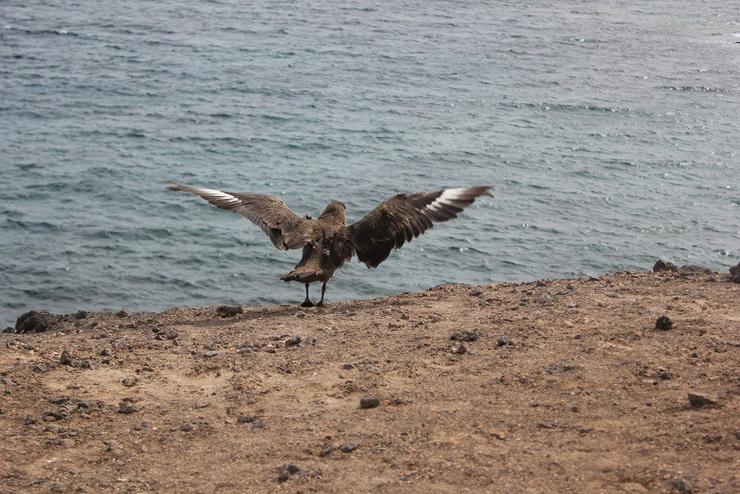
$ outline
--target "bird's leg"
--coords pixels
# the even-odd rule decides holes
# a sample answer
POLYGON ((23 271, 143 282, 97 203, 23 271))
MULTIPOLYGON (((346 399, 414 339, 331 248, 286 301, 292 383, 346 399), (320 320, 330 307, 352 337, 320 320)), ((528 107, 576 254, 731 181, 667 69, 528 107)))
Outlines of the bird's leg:
POLYGON ((310 301, 309 296, 309 283, 305 283, 306 297, 305 301, 300 305, 303 307, 312 307, 315 305, 310 301))
POLYGON ((317 305, 318 306, 320 307, 324 305, 323 300, 324 302, 324 296, 326 288, 327 282, 323 282, 321 290, 321 298, 317 305))

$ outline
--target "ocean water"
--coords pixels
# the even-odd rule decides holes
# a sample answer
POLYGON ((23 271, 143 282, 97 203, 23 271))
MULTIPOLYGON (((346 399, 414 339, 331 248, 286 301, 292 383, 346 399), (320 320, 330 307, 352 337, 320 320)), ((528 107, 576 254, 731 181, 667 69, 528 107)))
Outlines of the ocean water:
POLYGON ((193 197, 164 189, 169 180, 230 190, 277 194, 298 213, 316 216, 332 198, 345 202, 354 221, 392 194, 460 185, 495 184, 495 198, 480 201, 454 221, 440 225, 398 251, 375 271, 354 262, 340 270, 329 285, 326 300, 362 298, 425 288, 446 282, 480 283, 600 274, 623 269, 649 269, 657 257, 724 270, 740 260, 740 10, 738 2, 629 1, 308 1, 2 1, 0 11, 0 324, 9 325, 22 312, 34 308, 63 312, 87 309, 155 310, 173 306, 301 302, 304 287, 276 279, 299 259, 300 251, 278 252, 256 226, 193 197))

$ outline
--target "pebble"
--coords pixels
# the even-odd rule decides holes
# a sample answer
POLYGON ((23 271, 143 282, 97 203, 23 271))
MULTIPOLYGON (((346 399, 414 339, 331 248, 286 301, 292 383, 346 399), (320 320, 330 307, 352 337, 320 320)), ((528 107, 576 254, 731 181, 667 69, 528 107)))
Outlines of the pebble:
POLYGON ((367 409, 374 408, 379 406, 380 402, 379 398, 372 396, 368 396, 360 399, 360 409, 367 409))
POLYGON ((497 340, 497 346, 500 347, 504 346, 508 344, 509 344, 509 339, 506 337, 499 337, 497 340))
POLYGON ((697 408, 707 406, 716 405, 717 401, 704 394, 689 392, 687 396, 689 402, 692 407, 697 408))
POLYGON ((332 446, 328 445, 324 445, 320 450, 319 455, 321 457, 325 457, 329 455, 333 450, 332 446))
POLYGON ((302 340, 300 336, 294 336, 285 341, 285 347, 290 347, 299 346, 302 340))
POLYGON ((467 330, 463 330, 461 331, 457 331, 451 334, 449 338, 451 340, 463 342, 473 342, 478 340, 479 336, 476 332, 467 330))
POLYGON ((47 432, 55 433, 59 433, 60 432, 60 428, 59 425, 55 424, 48 424, 45 428, 44 430, 47 432))
POLYGON ((667 483, 672 492, 675 492, 679 494, 692 494, 693 490, 684 480, 680 479, 673 479, 667 482, 667 483))
POLYGON ((675 264, 661 260, 658 260, 653 267, 653 271, 655 273, 668 271, 669 272, 674 272, 679 271, 675 264))
POLYGON ((61 355, 59 360, 59 364, 64 365, 72 365, 73 361, 70 354, 67 349, 64 349, 61 355))
POLYGON ((736 283, 740 283, 740 263, 736 264, 738 265, 729 268, 730 277, 731 281, 736 283))
POLYGON ((206 351, 202 353, 205 358, 211 358, 216 356, 220 353, 216 351, 206 351))
POLYGON ((50 490, 51 492, 56 494, 65 492, 66 488, 64 484, 60 482, 55 482, 51 484, 50 490))
POLYGON ((79 319, 78 320, 87 318, 88 316, 88 312, 83 310, 78 310, 75 315, 75 319, 79 319))
POLYGON ((340 446, 340 450, 344 453, 349 453, 354 451, 359 447, 359 443, 350 442, 344 444, 340 446))
POLYGON ((237 419, 238 424, 250 423, 254 422, 256 419, 256 417, 252 415, 248 415, 242 414, 244 415, 240 415, 237 419))
POLYGON ((224 318, 228 317, 232 317, 237 315, 243 313, 243 308, 240 306, 227 306, 223 305, 216 308, 216 312, 217 316, 224 318))
POLYGON ((124 309, 122 309, 116 313, 116 317, 117 316, 120 318, 125 318, 129 317, 129 313, 124 309))
POLYGON ((671 320, 668 316, 664 315, 660 315, 662 316, 658 317, 655 323, 655 328, 659 330, 669 330, 672 328, 673 324, 671 320))
POLYGON ((304 473, 301 468, 294 464, 286 464, 278 466, 277 469, 278 475, 276 479, 277 483, 282 483, 288 480, 292 475, 300 474, 304 473))
POLYGON ((139 411, 140 407, 136 406, 135 403, 138 400, 134 398, 125 398, 119 402, 119 406, 118 413, 127 414, 131 414, 139 411))
POLYGON ((121 382, 122 385, 126 387, 132 387, 138 384, 139 382, 138 378, 132 377, 127 377, 129 378, 124 378, 121 382))
POLYGON ((464 344, 460 343, 461 344, 454 345, 450 348, 451 353, 455 354, 460 355, 467 353, 467 349, 464 344))

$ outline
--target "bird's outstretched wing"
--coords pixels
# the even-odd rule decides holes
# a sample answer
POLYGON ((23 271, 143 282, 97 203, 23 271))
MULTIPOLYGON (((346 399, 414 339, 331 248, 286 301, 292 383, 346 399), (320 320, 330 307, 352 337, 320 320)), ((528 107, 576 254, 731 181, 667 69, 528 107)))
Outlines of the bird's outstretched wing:
POLYGON ((406 242, 410 241, 432 227, 434 222, 442 222, 455 218, 465 208, 474 202, 477 197, 483 195, 492 195, 488 192, 491 186, 478 186, 466 188, 453 188, 430 192, 397 195, 383 202, 362 219, 348 227, 358 259, 371 268, 376 267, 387 258, 394 248, 399 248, 406 242))
POLYGON ((247 193, 235 193, 171 183, 167 187, 172 190, 192 193, 197 195, 216 206, 244 216, 262 229, 268 236, 274 245, 281 250, 300 248, 313 239, 314 221, 299 216, 292 211, 279 199, 273 196, 247 193))

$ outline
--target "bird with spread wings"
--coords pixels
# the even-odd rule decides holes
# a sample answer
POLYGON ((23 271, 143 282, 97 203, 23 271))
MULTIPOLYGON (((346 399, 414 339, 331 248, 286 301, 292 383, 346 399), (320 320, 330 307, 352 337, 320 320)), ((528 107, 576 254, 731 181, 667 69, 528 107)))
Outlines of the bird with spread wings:
POLYGON ((345 219, 345 205, 338 201, 330 202, 317 219, 297 215, 281 200, 273 196, 241 192, 236 193, 172 183, 167 187, 172 190, 193 193, 218 207, 244 216, 262 229, 276 248, 283 250, 303 248, 302 258, 292 271, 281 276, 283 281, 296 281, 305 284, 306 298, 301 305, 307 308, 314 305, 309 298, 309 284, 322 281, 321 298, 317 305, 322 307, 327 282, 340 267, 355 255, 370 268, 375 268, 386 259, 394 248, 399 248, 432 227, 433 223, 446 221, 454 218, 481 195, 490 195, 491 186, 479 186, 443 189, 438 191, 407 194, 399 194, 383 202, 357 222, 347 225, 345 219))

